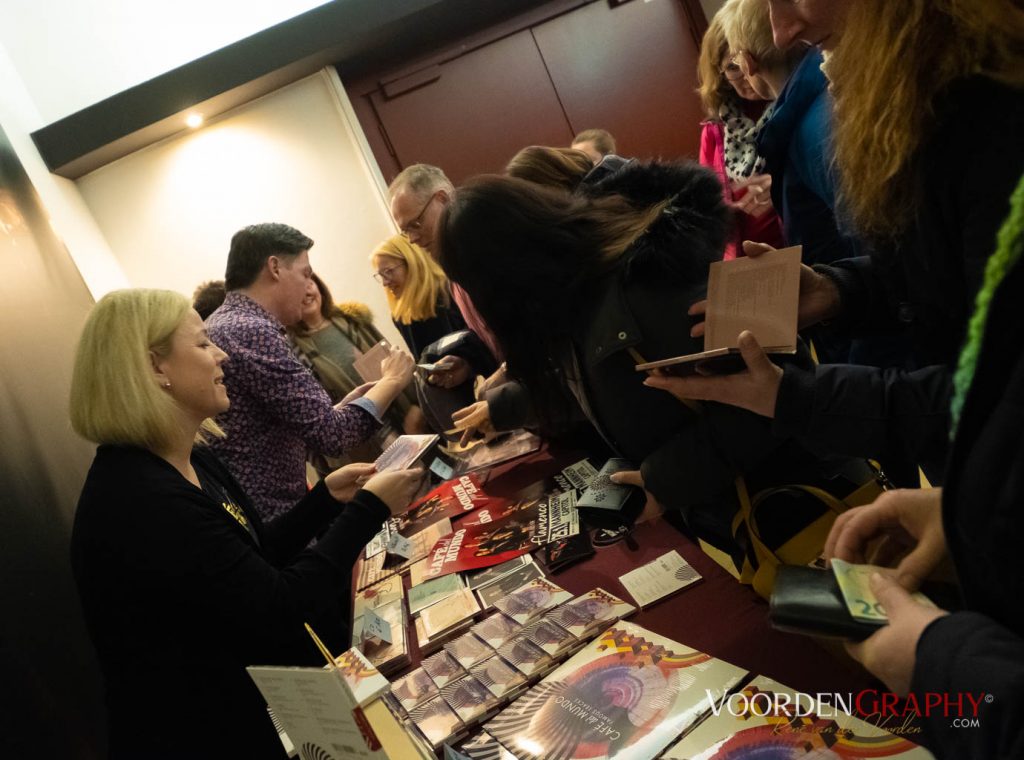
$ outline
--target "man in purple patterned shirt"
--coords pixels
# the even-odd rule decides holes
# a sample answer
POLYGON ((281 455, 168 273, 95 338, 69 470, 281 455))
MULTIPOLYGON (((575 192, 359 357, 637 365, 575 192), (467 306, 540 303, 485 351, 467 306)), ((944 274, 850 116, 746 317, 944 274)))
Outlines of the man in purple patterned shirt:
POLYGON ((243 228, 232 237, 225 277, 227 295, 223 304, 209 317, 206 324, 211 339, 230 356, 224 367, 224 381, 232 404, 217 420, 227 435, 211 444, 249 495, 265 521, 291 508, 306 490, 306 451, 335 456, 365 440, 380 427, 380 415, 409 382, 413 371, 413 359, 397 349, 382 363, 383 378, 356 400, 335 405, 307 368, 294 357, 285 335, 285 326, 294 324, 301 318, 303 297, 314 286, 308 253, 314 241, 285 224, 261 224, 243 228))

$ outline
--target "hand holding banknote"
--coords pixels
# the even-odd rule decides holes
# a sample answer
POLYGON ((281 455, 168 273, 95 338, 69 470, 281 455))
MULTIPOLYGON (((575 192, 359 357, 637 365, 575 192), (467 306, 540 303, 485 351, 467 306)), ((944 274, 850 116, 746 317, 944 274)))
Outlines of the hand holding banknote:
POLYGON ((909 692, 914 671, 918 641, 928 626, 949 613, 932 605, 923 604, 914 598, 891 577, 876 572, 868 576, 868 592, 875 603, 883 609, 889 623, 861 643, 846 643, 847 651, 898 695, 905 695, 909 692))
MULTIPOLYGON (((886 609, 873 590, 871 582, 872 576, 877 575, 892 579, 891 572, 875 565, 849 563, 837 558, 832 558, 831 566, 847 608, 854 619, 870 623, 884 623, 888 621, 886 609)), ((934 608, 935 606, 929 599, 919 592, 915 592, 910 597, 923 605, 934 608)))
POLYGON ((870 505, 849 510, 838 518, 826 542, 825 555, 830 561, 851 615, 868 622, 888 620, 888 624, 862 642, 846 644, 849 653, 898 694, 906 694, 909 690, 914 668, 917 644, 924 631, 933 621, 947 613, 924 600, 913 598, 907 589, 916 589, 946 555, 946 544, 941 521, 941 489, 889 490, 870 505), (895 569, 887 573, 879 572, 880 568, 857 564, 868 560, 887 565, 895 564, 895 569))
POLYGON ((946 555, 947 549, 941 518, 941 489, 903 489, 885 492, 871 504, 849 510, 838 517, 826 542, 824 552, 828 560, 835 558, 857 564, 869 563, 894 568, 895 580, 907 590, 916 590, 924 579, 935 570, 946 555))

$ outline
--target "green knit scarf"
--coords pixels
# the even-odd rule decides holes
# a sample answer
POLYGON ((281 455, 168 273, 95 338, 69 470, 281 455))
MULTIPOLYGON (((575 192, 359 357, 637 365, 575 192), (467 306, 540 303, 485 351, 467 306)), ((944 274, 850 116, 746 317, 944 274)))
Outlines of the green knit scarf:
POLYGON ((952 417, 951 438, 955 435, 966 396, 973 380, 981 348, 990 303, 999 284, 1020 258, 1024 249, 1024 176, 1010 198, 1010 212, 997 235, 997 248, 987 261, 983 285, 977 294, 975 310, 969 323, 965 344, 960 356, 953 382, 954 388, 951 410, 952 417))

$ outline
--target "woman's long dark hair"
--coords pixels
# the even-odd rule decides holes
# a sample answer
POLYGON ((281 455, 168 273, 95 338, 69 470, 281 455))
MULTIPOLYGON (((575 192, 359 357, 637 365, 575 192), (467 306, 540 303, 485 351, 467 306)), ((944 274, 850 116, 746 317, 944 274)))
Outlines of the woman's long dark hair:
POLYGON ((570 405, 561 389, 571 337, 589 296, 594 295, 593 281, 618 266, 622 253, 634 243, 669 204, 669 200, 638 210, 620 196, 586 199, 510 177, 482 176, 460 187, 442 215, 438 231, 439 261, 449 277, 468 291, 478 312, 504 348, 510 375, 528 388, 538 416, 548 430, 566 420, 570 405))

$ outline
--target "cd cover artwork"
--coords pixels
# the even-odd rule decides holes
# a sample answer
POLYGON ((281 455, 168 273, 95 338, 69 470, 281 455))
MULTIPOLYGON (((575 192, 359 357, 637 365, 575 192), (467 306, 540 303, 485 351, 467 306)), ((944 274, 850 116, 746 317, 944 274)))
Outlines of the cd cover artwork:
POLYGON ((814 714, 806 699, 801 708, 795 701, 797 694, 791 689, 763 676, 758 676, 705 720, 665 753, 666 760, 753 760, 763 758, 774 760, 859 760, 866 758, 899 758, 903 760, 931 760, 931 754, 910 741, 831 708, 827 718, 814 714))
POLYGON ((360 591, 355 596, 353 612, 353 617, 357 618, 363 615, 365 609, 376 609, 391 602, 402 599, 404 595, 401 577, 393 576, 360 591))
POLYGON ((375 471, 379 473, 391 470, 402 470, 410 467, 425 453, 441 439, 437 434, 425 434, 423 435, 401 435, 386 449, 382 453, 374 462, 375 471))
POLYGON ((498 648, 497 653, 504 659, 511 664, 527 677, 531 676, 550 662, 549 655, 528 640, 516 637, 498 648))
POLYGON ((415 615, 424 609, 461 591, 465 586, 459 575, 453 574, 429 580, 419 584, 411 585, 408 592, 408 605, 410 614, 415 615))
POLYGON ((537 529, 532 541, 539 546, 566 539, 579 534, 580 530, 579 514, 576 507, 576 491, 572 489, 560 494, 552 494, 546 497, 538 506, 538 518, 537 529))
POLYGON ((461 623, 451 628, 436 634, 432 637, 427 635, 422 617, 418 617, 413 619, 415 620, 415 629, 419 648, 422 656, 426 656, 439 650, 444 642, 449 640, 460 634, 472 624, 472 618, 468 618, 461 623))
POLYGON ((442 698, 439 696, 424 703, 409 711, 410 718, 435 749, 463 730, 463 723, 442 698))
POLYGON ((440 688, 464 674, 463 670, 456 660, 444 650, 422 661, 422 667, 432 679, 437 687, 440 688))
POLYGON ((518 430, 507 434, 503 434, 489 443, 479 445, 463 453, 452 455, 455 460, 454 471, 461 474, 486 468, 523 456, 539 449, 542 442, 540 437, 525 430, 518 430))
POLYGON ((441 695, 447 703, 463 722, 469 724, 481 718, 498 704, 499 700, 493 695, 491 691, 470 674, 450 683, 441 688, 441 695))
POLYGON ((490 609, 494 607, 497 601, 521 588, 533 580, 544 577, 543 571, 536 563, 530 562, 482 587, 477 590, 477 595, 484 609, 490 609))
POLYGON ((472 760, 516 760, 516 758, 495 739, 486 732, 482 732, 462 744, 460 748, 461 753, 472 760))
POLYGON ((587 531, 583 530, 577 534, 546 544, 542 549, 543 561, 549 572, 556 573, 573 564, 593 556, 596 552, 587 531))
POLYGON ((496 649, 509 640, 521 629, 521 625, 512 619, 501 613, 495 613, 472 627, 471 631, 484 641, 489 646, 496 649))
POLYGON ((374 612, 390 626, 392 642, 389 642, 363 638, 363 628, 365 617, 356 618, 352 625, 352 636, 353 646, 359 649, 382 674, 389 675, 407 666, 410 662, 408 641, 406 631, 406 618, 402 601, 398 599, 375 609, 374 612))
POLYGON ((337 670, 343 678, 358 705, 362 706, 366 704, 388 690, 390 684, 358 649, 352 648, 335 658, 335 663, 337 670))
POLYGON ((408 537, 413 544, 411 555, 407 560, 397 557, 388 560, 386 552, 382 551, 369 558, 361 556, 356 564, 357 590, 361 590, 399 573, 403 572, 428 556, 431 550, 443 536, 449 535, 452 531, 450 519, 445 518, 408 537))
POLYGON ((467 668, 489 657, 494 654, 494 650, 471 632, 470 632, 444 645, 444 649, 463 667, 467 668))
POLYGON ((549 618, 577 637, 583 637, 592 630, 632 614, 636 608, 599 588, 571 600, 550 614, 549 618))
POLYGON ((438 690, 428 673, 421 668, 418 668, 392 684, 392 693, 406 711, 410 710, 420 704, 438 695, 438 690))
POLYGON ((647 760, 654 757, 708 709, 708 690, 718 699, 746 674, 743 670, 630 623, 619 623, 606 631, 484 726, 486 730, 523 760, 600 760, 613 757, 634 760, 647 760))
POLYGON ((420 616, 424 631, 429 639, 436 639, 447 632, 458 629, 463 625, 468 625, 474 615, 480 611, 480 607, 473 593, 467 589, 463 589, 421 611, 420 616))
POLYGON ((470 668, 469 672, 497 698, 503 698, 512 693, 526 682, 526 676, 498 656, 494 656, 470 668))
POLYGON ((514 592, 494 602, 496 608, 521 624, 525 624, 540 614, 572 598, 572 594, 544 578, 538 578, 531 581, 514 592))
POLYGON ((631 494, 631 486, 616 483, 611 480, 611 475, 620 471, 636 469, 628 460, 617 458, 610 458, 602 467, 598 473, 591 481, 588 488, 584 491, 577 504, 579 509, 600 509, 617 511, 622 509, 631 494))
POLYGON ((523 628, 520 635, 534 644, 550 655, 557 655, 574 646, 579 640, 578 638, 547 618, 543 618, 523 628))

